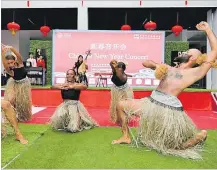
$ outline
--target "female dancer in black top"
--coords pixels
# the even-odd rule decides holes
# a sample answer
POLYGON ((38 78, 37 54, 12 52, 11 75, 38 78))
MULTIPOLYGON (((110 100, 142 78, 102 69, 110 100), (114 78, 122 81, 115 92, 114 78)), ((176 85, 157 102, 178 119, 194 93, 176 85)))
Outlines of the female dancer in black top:
POLYGON ((27 77, 27 73, 25 69, 23 64, 22 57, 19 52, 16 51, 13 47, 7 46, 6 46, 2 44, 2 62, 4 67, 6 71, 10 76, 9 80, 7 82, 4 98, 7 101, 9 101, 16 111, 18 121, 22 122, 30 120, 32 116, 32 110, 31 89, 31 85, 29 80, 27 77))
POLYGON ((72 132, 76 132, 81 131, 85 129, 89 129, 98 126, 95 120, 92 119, 88 113, 84 106, 79 100, 81 90, 83 90, 87 88, 88 87, 84 84, 75 82, 75 71, 71 69, 67 71, 66 80, 67 78, 67 80, 65 84, 57 84, 52 86, 51 88, 54 89, 60 89, 63 101, 63 102, 56 110, 54 114, 51 119, 51 125, 55 130, 61 129, 72 132))
POLYGON ((111 68, 113 73, 112 78, 111 80, 114 84, 111 89, 111 95, 110 114, 110 118, 112 122, 117 123, 119 122, 117 115, 117 105, 119 101, 127 99, 131 99, 134 98, 133 92, 132 88, 128 85, 127 81, 127 77, 131 77, 125 73, 126 65, 122 62, 117 62, 116 60, 112 60, 110 63, 111 68))

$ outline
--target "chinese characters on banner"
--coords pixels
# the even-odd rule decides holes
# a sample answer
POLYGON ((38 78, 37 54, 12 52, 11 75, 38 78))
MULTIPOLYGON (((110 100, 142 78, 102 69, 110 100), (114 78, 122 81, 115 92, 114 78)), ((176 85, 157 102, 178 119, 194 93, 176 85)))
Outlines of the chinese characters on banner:
POLYGON ((112 59, 117 59, 115 60, 121 61, 127 64, 126 72, 134 77, 128 79, 128 83, 134 86, 154 86, 158 85, 159 81, 155 80, 154 74, 153 70, 143 68, 142 63, 143 61, 148 59, 160 63, 164 62, 164 32, 126 32, 116 31, 118 32, 110 31, 85 31, 87 32, 71 31, 57 30, 53 32, 53 83, 61 83, 65 82, 65 73, 68 69, 72 68, 77 60, 79 55, 87 56, 85 54, 86 50, 91 50, 91 55, 87 58, 88 70, 87 74, 90 86, 96 86, 98 79, 97 75, 102 74, 106 74, 103 76, 107 78, 108 85, 112 85, 111 76, 107 74, 112 72, 109 64, 112 59))

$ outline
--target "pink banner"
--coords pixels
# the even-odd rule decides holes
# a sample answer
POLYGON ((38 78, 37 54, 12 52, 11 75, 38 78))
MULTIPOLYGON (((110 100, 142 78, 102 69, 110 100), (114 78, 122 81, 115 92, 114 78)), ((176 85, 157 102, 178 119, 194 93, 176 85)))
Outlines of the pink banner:
POLYGON ((140 32, 136 32, 132 31, 130 32, 116 31, 118 32, 110 31, 93 31, 81 32, 73 31, 55 30, 53 34, 53 83, 63 83, 65 80, 65 72, 73 67, 79 55, 83 55, 85 57, 85 52, 90 49, 92 54, 87 58, 88 70, 87 75, 89 82, 89 86, 96 86, 99 79, 96 75, 96 73, 100 73, 104 79, 104 84, 112 85, 112 83, 109 76, 104 76, 103 73, 111 73, 111 69, 109 65, 110 61, 114 59, 121 61, 127 64, 126 72, 134 77, 128 79, 128 83, 134 86, 155 86, 159 83, 154 77, 154 73, 151 69, 146 69, 142 66, 142 62, 147 59, 152 60, 158 63, 162 63, 164 60, 164 32, 146 32, 148 31, 140 32))

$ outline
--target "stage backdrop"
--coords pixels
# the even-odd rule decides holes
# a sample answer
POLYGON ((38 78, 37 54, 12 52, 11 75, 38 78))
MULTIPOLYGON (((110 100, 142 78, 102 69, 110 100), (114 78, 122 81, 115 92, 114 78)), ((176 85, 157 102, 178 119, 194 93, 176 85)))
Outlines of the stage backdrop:
MULTIPOLYGON (((113 59, 124 62, 127 64, 126 72, 134 77, 128 79, 128 83, 134 87, 149 86, 149 87, 158 85, 159 81, 154 79, 154 72, 150 69, 146 69, 142 66, 142 62, 147 59, 152 60, 158 63, 164 62, 165 37, 164 32, 134 31, 86 31, 86 32, 67 30, 53 30, 53 70, 52 83, 65 83, 65 72, 73 67, 77 59, 80 54, 84 56, 86 51, 90 49, 92 54, 89 56, 87 61, 89 69, 87 73, 89 84, 90 86, 94 86, 97 84, 98 78, 95 73, 111 73, 111 69, 108 63, 113 59)), ((111 76, 102 76, 107 77, 108 81, 108 85, 112 85, 111 76)))

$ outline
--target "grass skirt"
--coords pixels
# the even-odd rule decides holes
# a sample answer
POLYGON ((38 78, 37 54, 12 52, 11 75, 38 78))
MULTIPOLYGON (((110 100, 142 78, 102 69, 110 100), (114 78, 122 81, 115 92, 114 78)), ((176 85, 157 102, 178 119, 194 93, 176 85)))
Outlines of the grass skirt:
POLYGON ((79 101, 71 100, 66 100, 68 101, 64 101, 56 110, 54 114, 51 118, 51 125, 54 129, 59 130, 61 129, 64 130, 72 132, 79 132, 85 129, 90 129, 94 127, 98 126, 98 125, 95 120, 92 119, 85 108, 83 104, 79 101))
POLYGON ((125 85, 118 87, 114 85, 112 86, 111 91, 111 95, 110 112, 110 117, 111 121, 116 123, 117 121, 117 109, 116 109, 118 102, 122 101, 120 100, 133 99, 134 97, 134 96, 132 88, 126 83, 125 85))
MULTIPOLYGON (((202 148, 198 145, 194 147, 186 149, 182 149, 183 144, 189 139, 193 138, 197 132, 196 126, 180 106, 181 101, 180 103, 179 99, 174 96, 166 96, 162 98, 158 95, 155 95, 153 99, 152 96, 145 98, 141 99, 136 103, 140 102, 141 109, 140 112, 140 117, 139 126, 137 130, 137 142, 150 148, 156 150, 161 153, 166 155, 168 154, 185 158, 196 159, 201 159, 199 152, 202 148), (171 105, 166 105, 165 103, 169 103, 171 105), (172 100, 169 98, 172 97, 172 100)), ((128 109, 128 114, 129 116, 133 114, 132 110, 128 109)))
POLYGON ((4 99, 10 102, 14 108, 16 112, 17 118, 19 122, 24 122, 32 119, 32 107, 31 90, 31 86, 30 82, 28 78, 25 78, 19 81, 17 81, 12 78, 10 78, 7 83, 4 96, 4 99))

